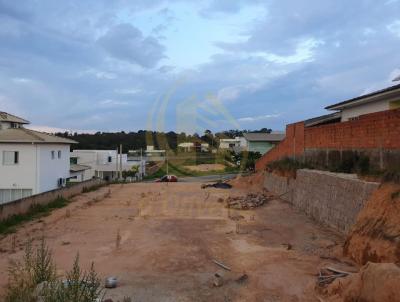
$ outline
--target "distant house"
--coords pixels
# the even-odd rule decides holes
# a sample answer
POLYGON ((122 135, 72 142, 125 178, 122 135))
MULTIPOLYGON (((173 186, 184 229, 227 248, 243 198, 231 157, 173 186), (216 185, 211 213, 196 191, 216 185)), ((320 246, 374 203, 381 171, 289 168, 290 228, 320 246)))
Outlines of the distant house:
POLYGON ((231 139, 233 138, 220 139, 219 142, 219 149, 229 149, 231 150, 245 148, 247 144, 247 142, 244 137, 234 137, 236 138, 231 139))
POLYGON ((246 141, 246 150, 252 152, 258 152, 262 154, 262 155, 269 151, 271 149, 285 138, 285 134, 283 133, 243 133, 244 137, 246 141))
POLYGON ((128 161, 137 161, 144 160, 147 162, 157 162, 164 161, 166 157, 166 150, 161 150, 155 149, 153 145, 148 145, 145 150, 141 149, 137 150, 129 150, 128 153, 128 161))
POLYGON ((70 176, 69 181, 72 182, 80 182, 88 180, 92 178, 90 174, 91 167, 86 165, 82 165, 71 163, 70 166, 70 176))
MULTIPOLYGON (((394 109, 400 108, 400 84, 368 94, 364 95, 332 105, 326 107, 325 109, 330 110, 339 111, 335 113, 340 115, 340 120, 343 122, 356 119, 360 116, 365 114, 372 113, 394 109)), ((335 114, 330 115, 335 120, 335 114)))
POLYGON ((184 152, 195 152, 193 151, 200 152, 208 152, 209 150, 209 145, 208 143, 194 142, 184 142, 178 144, 178 150, 184 152))
POLYGON ((75 150, 71 152, 71 171, 74 175, 71 181, 87 180, 93 178, 99 178, 108 181, 114 180, 118 178, 119 171, 129 171, 134 167, 138 167, 138 172, 141 176, 145 174, 145 161, 136 160, 128 161, 127 154, 118 155, 117 150, 75 150), (89 170, 85 168, 89 166, 89 170))
POLYGON ((28 121, 8 113, 4 112, 0 112, 0 204, 8 202, 32 195, 56 189, 65 185, 70 175, 70 145, 76 143, 75 141, 40 132, 35 131, 24 128, 28 121))
POLYGON ((178 146, 178 150, 182 152, 190 152, 194 150, 194 143, 192 142, 182 142, 184 143, 179 143, 178 146))

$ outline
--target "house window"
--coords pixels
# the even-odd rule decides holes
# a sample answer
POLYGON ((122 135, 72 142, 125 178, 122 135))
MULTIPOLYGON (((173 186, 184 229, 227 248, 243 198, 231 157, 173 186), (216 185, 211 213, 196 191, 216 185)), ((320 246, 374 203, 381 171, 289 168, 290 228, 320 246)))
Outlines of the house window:
POLYGON ((15 165, 19 163, 19 152, 17 151, 3 151, 3 165, 15 165))
POLYGON ((60 149, 58 152, 58 159, 61 159, 62 153, 60 149))
POLYGON ((110 156, 108 156, 108 163, 111 163, 112 161, 112 157, 110 156))
POLYGON ((55 159, 55 151, 51 151, 51 159, 55 159))
POLYGON ((11 128, 15 128, 13 129, 19 128, 19 124, 17 123, 11 123, 11 128))

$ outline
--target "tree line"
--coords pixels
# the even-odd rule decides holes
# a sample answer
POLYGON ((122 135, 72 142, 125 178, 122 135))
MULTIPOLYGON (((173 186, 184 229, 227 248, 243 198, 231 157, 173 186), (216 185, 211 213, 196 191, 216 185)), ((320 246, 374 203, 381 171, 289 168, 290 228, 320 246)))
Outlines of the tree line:
POLYGON ((270 133, 272 129, 263 128, 255 131, 249 130, 230 130, 213 133, 209 130, 205 130, 203 134, 201 135, 197 133, 192 134, 180 133, 176 133, 172 131, 166 132, 149 131, 141 130, 134 132, 97 132, 93 134, 81 133, 72 133, 68 132, 62 133, 56 133, 56 135, 74 140, 79 143, 71 146, 72 150, 77 149, 90 149, 111 150, 117 148, 121 143, 123 146, 123 151, 144 149, 149 145, 153 145, 155 149, 176 150, 179 143, 186 142, 204 142, 209 144, 210 146, 217 147, 221 138, 233 138, 237 136, 241 136, 245 133, 252 133, 257 132, 270 133))

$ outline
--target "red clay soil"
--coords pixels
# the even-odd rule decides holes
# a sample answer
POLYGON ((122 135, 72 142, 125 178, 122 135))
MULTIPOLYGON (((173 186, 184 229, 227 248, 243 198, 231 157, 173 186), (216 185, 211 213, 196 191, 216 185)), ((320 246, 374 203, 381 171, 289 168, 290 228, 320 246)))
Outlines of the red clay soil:
POLYGON ((358 301, 363 302, 400 302, 400 296, 399 292, 400 284, 400 268, 396 265, 392 263, 367 263, 360 271, 359 273, 352 274, 345 278, 336 279, 333 283, 323 290, 319 290, 324 297, 321 301, 330 302, 354 302, 358 301))
POLYGON ((66 208, 56 210, 49 216, 23 225, 15 233, 0 238, 0 288, 6 285, 8 262, 13 259, 21 259, 23 246, 32 237, 36 246, 43 235, 52 251, 60 275, 71 268, 74 257, 79 252, 82 268, 89 268, 92 261, 101 277, 118 276, 119 286, 107 292, 106 297, 117 301, 126 296, 131 296, 133 301, 157 302, 161 301, 200 302, 256 302, 261 301, 318 302, 314 288, 319 267, 325 265, 336 266, 338 261, 333 254, 343 241, 341 237, 318 225, 280 200, 274 200, 261 207, 246 211, 226 209, 220 201, 230 196, 241 196, 248 193, 249 189, 201 189, 201 183, 141 183, 139 184, 115 185, 75 197, 73 202, 66 208), (215 272, 223 274, 223 285, 217 288, 212 285, 215 272), (230 272, 224 270, 212 261, 215 259, 230 267, 230 272), (234 281, 245 272, 249 278, 243 282, 234 281))
POLYGON ((389 184, 384 184, 377 190, 372 195, 364 208, 360 213, 355 224, 350 233, 344 245, 344 254, 348 256, 359 264, 363 265, 369 261, 374 262, 400 262, 400 185, 391 183, 389 184))
POLYGON ((248 176, 239 176, 229 182, 234 188, 241 189, 246 189, 252 191, 258 191, 262 190, 264 185, 265 173, 263 172, 259 172, 248 176))

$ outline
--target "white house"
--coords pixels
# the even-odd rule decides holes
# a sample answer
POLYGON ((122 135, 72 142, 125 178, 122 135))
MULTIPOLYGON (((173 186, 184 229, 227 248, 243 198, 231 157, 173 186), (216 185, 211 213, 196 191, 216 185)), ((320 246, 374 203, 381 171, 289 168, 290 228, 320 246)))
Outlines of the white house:
POLYGON ((150 145, 148 145, 145 150, 141 149, 137 150, 129 150, 128 153, 128 161, 137 161, 144 160, 150 162, 160 162, 165 161, 166 157, 166 150, 160 150, 154 149, 154 146, 150 145))
POLYGON ((243 137, 236 137, 232 139, 231 138, 225 139, 220 139, 219 142, 219 149, 235 149, 239 148, 243 149, 247 146, 247 142, 245 138, 243 137))
POLYGON ((65 185, 66 181, 69 177, 70 173, 70 145, 76 143, 75 141, 23 128, 29 122, 23 119, 5 112, 0 112, 0 204, 32 195, 56 189, 65 185))
MULTIPOLYGON (((324 109, 338 111, 342 122, 358 118, 358 116, 366 114, 400 108, 400 84, 399 84, 368 94, 364 95, 329 106, 324 109)), ((323 116, 324 120, 327 120, 327 118, 334 119, 336 114, 331 115, 323 116)))
POLYGON ((74 150, 70 155, 72 168, 75 169, 73 177, 70 181, 81 181, 93 178, 100 178, 108 181, 116 179, 118 176, 119 171, 129 171, 134 167, 138 167, 139 177, 145 175, 145 160, 139 161, 141 160, 128 161, 127 154, 118 154, 117 150, 74 150))
POLYGON ((188 142, 185 142, 178 144, 178 146, 177 146, 180 151, 187 152, 191 152, 196 150, 203 152, 208 152, 209 150, 209 144, 207 143, 198 143, 188 142))

